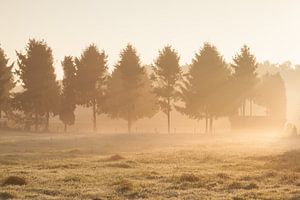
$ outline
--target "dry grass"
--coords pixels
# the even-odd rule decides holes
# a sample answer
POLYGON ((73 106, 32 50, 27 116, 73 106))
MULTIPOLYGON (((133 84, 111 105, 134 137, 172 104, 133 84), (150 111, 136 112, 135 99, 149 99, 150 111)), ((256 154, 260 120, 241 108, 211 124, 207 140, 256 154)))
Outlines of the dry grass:
POLYGON ((0 138, 0 180, 3 184, 0 188, 0 199, 89 199, 93 200, 100 199, 233 199, 237 200, 246 199, 282 199, 293 200, 300 199, 300 142, 300 138, 284 139, 264 136, 216 135, 212 136, 206 135, 104 135, 57 135, 41 134, 1 133, 0 138), (19 184, 18 178, 24 180, 26 184, 19 184))

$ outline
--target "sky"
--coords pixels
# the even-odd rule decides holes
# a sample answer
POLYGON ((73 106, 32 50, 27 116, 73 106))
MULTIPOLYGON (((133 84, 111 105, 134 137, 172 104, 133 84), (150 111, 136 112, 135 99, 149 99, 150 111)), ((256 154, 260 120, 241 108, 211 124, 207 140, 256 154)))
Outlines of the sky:
POLYGON ((26 44, 30 38, 44 39, 52 49, 58 80, 63 76, 61 65, 61 61, 65 55, 79 56, 84 48, 94 42, 100 49, 104 49, 108 56, 108 63, 111 70, 118 60, 120 51, 128 43, 133 44, 136 48, 143 64, 151 64, 158 54, 158 50, 167 45, 172 45, 181 56, 180 64, 189 64, 204 42, 209 42, 215 45, 227 61, 231 62, 234 55, 238 52, 242 45, 247 44, 256 56, 258 61, 270 60, 272 62, 279 63, 289 60, 295 64, 300 64, 300 0, 294 0, 155 0, 34 0, 0 0, 0 45, 12 62, 16 60, 16 50, 24 53, 26 44))

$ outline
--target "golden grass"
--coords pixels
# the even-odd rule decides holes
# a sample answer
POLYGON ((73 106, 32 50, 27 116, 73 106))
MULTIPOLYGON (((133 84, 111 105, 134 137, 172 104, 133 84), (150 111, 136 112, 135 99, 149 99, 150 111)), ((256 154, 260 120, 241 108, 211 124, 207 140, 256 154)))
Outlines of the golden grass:
POLYGON ((236 135, 232 134, 224 135, 164 135, 160 134, 146 135, 84 135, 69 135, 13 133, 1 133, 0 137, 0 179, 2 183, 10 176, 23 178, 27 184, 23 185, 0 185, 0 199, 102 199, 241 199, 284 199, 293 200, 300 199, 300 138, 286 139, 275 137, 256 135, 236 135), (11 139, 9 143, 1 141, 7 141, 7 137, 11 139))

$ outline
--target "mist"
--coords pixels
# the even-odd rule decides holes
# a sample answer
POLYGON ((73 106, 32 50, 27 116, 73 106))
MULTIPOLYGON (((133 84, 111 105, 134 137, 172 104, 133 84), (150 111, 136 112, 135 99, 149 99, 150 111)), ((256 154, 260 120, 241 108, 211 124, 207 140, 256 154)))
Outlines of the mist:
POLYGON ((300 200, 300 94, 300 79, 299 38, 300 30, 297 26, 300 15, 298 11, 299 2, 293 0, 263 1, 220 1, 192 0, 184 2, 164 1, 96 1, 92 0, 77 2, 67 0, 57 1, 28 1, 2 0, 0 4, 1 29, 0 34, 0 200, 15 199, 88 199, 92 200, 109 199, 281 199, 300 200))

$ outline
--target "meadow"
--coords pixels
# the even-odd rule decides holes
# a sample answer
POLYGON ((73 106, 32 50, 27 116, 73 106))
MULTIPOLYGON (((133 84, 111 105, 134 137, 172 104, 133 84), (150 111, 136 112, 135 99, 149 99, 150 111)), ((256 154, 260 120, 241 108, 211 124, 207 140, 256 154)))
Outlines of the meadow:
POLYGON ((210 135, 204 134, 88 134, 28 133, 1 131, 0 136, 0 199, 88 199, 92 200, 109 199, 231 199, 235 200, 250 199, 282 199, 295 200, 300 199, 300 137, 287 138, 272 134, 246 134, 240 133, 216 134, 210 135))

